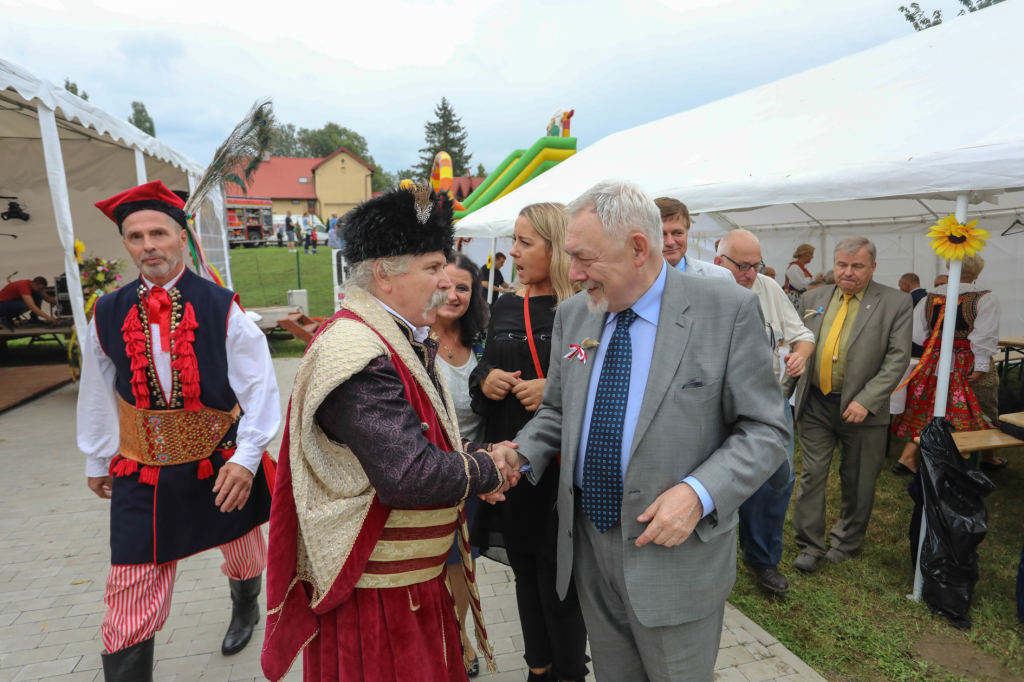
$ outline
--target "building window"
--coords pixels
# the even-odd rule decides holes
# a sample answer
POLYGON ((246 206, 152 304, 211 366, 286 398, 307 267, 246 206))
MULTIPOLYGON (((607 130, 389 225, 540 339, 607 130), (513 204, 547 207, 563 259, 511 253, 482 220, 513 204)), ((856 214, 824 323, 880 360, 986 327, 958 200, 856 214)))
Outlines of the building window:
POLYGON ((307 184, 308 182, 308 178, 306 177, 300 177, 299 179, 299 183, 302 184, 307 184))
POLYGON ((295 205, 297 205, 301 202, 298 200, 292 200, 292 204, 295 205))

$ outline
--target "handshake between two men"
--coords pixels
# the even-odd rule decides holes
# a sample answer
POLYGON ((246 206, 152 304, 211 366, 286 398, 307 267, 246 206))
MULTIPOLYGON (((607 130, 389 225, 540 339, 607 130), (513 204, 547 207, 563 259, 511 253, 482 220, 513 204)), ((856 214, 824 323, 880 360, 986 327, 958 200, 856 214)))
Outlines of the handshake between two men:
POLYGON ((508 441, 492 444, 491 450, 486 453, 491 457, 504 480, 504 484, 499 491, 485 495, 478 495, 483 500, 491 504, 505 500, 504 492, 517 484, 521 476, 520 467, 526 464, 525 459, 521 458, 516 451, 517 445, 508 441))

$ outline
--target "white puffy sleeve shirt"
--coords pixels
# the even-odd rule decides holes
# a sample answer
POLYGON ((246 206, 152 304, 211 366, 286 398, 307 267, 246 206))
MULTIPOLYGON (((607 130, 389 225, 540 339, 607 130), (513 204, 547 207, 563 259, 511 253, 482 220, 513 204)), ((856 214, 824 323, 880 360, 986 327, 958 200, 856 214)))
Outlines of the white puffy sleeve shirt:
POLYGON ((791 264, 786 271, 786 275, 789 280, 789 284, 795 289, 801 292, 805 291, 812 278, 807 276, 799 264, 791 264))
MULTIPOLYGON (((974 323, 974 328, 968 336, 974 356, 974 371, 986 372, 990 369, 992 357, 997 350, 1001 312, 1000 304, 995 294, 989 291, 979 298, 977 304, 977 316, 974 323)), ((926 305, 927 297, 920 300, 914 311, 913 330, 913 342, 924 346, 929 338, 931 331, 926 315, 926 305)), ((972 291, 987 291, 976 284, 960 283, 960 294, 972 291)), ((947 284, 936 288, 932 293, 945 297, 947 292, 947 284)))
MULTIPOLYGON (((255 474, 266 446, 276 437, 281 421, 279 392, 272 362, 265 336, 234 302, 229 315, 226 339, 228 380, 243 412, 237 427, 237 448, 230 462, 243 466, 255 474)), ((91 477, 107 477, 110 461, 119 451, 119 433, 118 398, 115 388, 115 367, 100 345, 94 319, 90 323, 88 333, 81 341, 82 369, 77 410, 78 432, 78 446, 86 456, 86 476, 91 477)), ((159 325, 151 325, 155 369, 162 386, 171 386, 171 356, 160 350, 159 325)))

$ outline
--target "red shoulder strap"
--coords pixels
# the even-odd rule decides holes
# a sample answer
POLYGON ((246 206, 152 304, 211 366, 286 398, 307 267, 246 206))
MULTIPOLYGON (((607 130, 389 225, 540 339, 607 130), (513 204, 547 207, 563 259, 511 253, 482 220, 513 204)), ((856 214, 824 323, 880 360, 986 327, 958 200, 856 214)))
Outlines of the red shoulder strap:
POLYGON ((532 325, 530 317, 529 304, 529 288, 527 288, 524 297, 524 314, 527 339, 538 377, 542 379, 545 377, 536 347, 532 330, 532 325))

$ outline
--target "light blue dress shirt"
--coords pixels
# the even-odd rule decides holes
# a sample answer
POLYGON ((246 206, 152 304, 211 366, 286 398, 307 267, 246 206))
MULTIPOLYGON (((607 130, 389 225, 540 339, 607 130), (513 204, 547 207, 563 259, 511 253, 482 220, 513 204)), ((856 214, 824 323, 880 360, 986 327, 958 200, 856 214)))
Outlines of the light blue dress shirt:
POLYGON ((680 260, 675 267, 675 269, 679 270, 686 273, 686 260, 685 255, 680 260))
MULTIPOLYGON (((661 273, 653 285, 631 308, 638 316, 629 329, 632 348, 632 357, 629 389, 622 438, 621 471, 624 480, 637 424, 653 357, 662 300, 667 277, 667 262, 663 262, 661 273)), ((601 338, 593 359, 593 367, 587 394, 587 401, 574 474, 575 484, 583 490, 583 470, 594 404, 606 350, 610 344, 616 325, 617 313, 609 313, 606 318, 601 338)), ((702 502, 704 517, 715 510, 714 503, 705 486, 691 475, 682 480, 693 488, 702 502)))

